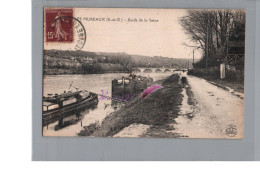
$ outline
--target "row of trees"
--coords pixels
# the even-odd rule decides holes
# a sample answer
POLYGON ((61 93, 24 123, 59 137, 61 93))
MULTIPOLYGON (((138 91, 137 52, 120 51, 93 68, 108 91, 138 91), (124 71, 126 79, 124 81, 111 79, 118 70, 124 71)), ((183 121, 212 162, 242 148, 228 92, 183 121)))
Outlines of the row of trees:
POLYGON ((44 70, 45 68, 47 73, 48 71, 54 72, 56 68, 58 71, 63 69, 70 73, 86 73, 95 73, 118 72, 131 72, 134 68, 139 67, 155 68, 159 67, 172 68, 181 68, 188 63, 189 59, 178 59, 159 56, 152 56, 131 55, 124 53, 111 53, 99 52, 99 53, 84 51, 73 51, 65 50, 67 51, 57 50, 44 50, 44 70))
POLYGON ((107 56, 106 55, 105 60, 98 61, 102 63, 103 61, 106 65, 108 63, 121 65, 123 69, 127 70, 127 71, 131 72, 132 70, 133 58, 132 60, 131 56, 124 54, 120 54, 122 55, 113 55, 107 56))
POLYGON ((198 47, 204 51, 204 55, 200 62, 196 65, 202 67, 215 66, 226 61, 227 54, 229 43, 230 42, 243 44, 240 46, 231 48, 229 52, 238 53, 244 53, 245 35, 245 11, 239 10, 189 10, 187 16, 180 18, 179 23, 183 28, 186 34, 190 36, 191 40, 197 43, 198 47))

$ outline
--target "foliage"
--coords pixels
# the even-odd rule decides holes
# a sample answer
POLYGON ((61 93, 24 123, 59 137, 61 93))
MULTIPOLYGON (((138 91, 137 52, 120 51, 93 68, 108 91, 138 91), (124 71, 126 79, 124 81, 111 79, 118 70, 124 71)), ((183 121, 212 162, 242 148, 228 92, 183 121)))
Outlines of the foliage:
POLYGON ((99 53, 84 51, 73 51, 51 50, 44 50, 44 73, 47 74, 91 74, 95 73, 118 72, 130 72, 136 67, 154 67, 177 68, 181 68, 188 64, 188 59, 177 59, 165 57, 157 56, 151 57, 149 56, 131 55, 123 53, 99 53))
POLYGON ((199 47, 204 51, 204 56, 197 65, 198 67, 207 66, 215 66, 221 63, 225 62, 227 54, 227 47, 229 46, 229 42, 237 42, 242 43, 242 47, 237 47, 231 49, 233 53, 244 53, 245 35, 245 12, 241 10, 189 10, 187 15, 179 19, 179 24, 184 28, 185 33, 189 35, 191 40, 197 43, 199 47))

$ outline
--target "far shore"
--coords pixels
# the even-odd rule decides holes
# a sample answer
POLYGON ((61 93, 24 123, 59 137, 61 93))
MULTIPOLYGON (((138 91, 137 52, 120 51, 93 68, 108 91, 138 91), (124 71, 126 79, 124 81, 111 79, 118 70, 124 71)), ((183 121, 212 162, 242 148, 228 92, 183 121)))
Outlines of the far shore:
POLYGON ((64 72, 55 71, 55 72, 48 71, 43 73, 45 75, 84 75, 97 74, 101 74, 116 73, 132 73, 128 71, 110 71, 102 72, 96 73, 98 72, 92 73, 76 72, 68 72, 64 71, 64 72))

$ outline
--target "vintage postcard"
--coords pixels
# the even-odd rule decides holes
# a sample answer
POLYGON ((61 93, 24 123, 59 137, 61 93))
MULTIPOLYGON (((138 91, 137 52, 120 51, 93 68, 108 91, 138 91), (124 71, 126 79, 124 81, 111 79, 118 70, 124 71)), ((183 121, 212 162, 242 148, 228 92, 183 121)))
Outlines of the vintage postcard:
POLYGON ((245 22, 246 14, 245 10, 231 9, 145 9, 123 8, 78 8, 44 7, 44 36, 42 123, 43 136, 54 136, 115 137, 160 138, 210 138, 243 139, 244 101, 245 32, 245 22))

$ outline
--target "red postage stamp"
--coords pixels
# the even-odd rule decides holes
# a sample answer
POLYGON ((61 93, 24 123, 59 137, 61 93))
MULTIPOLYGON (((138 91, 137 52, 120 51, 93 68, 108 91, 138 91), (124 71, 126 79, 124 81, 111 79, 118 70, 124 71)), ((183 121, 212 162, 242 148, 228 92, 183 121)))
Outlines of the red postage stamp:
POLYGON ((73 19, 71 19, 73 16, 73 9, 71 8, 45 8, 45 41, 48 42, 73 42, 73 19))

